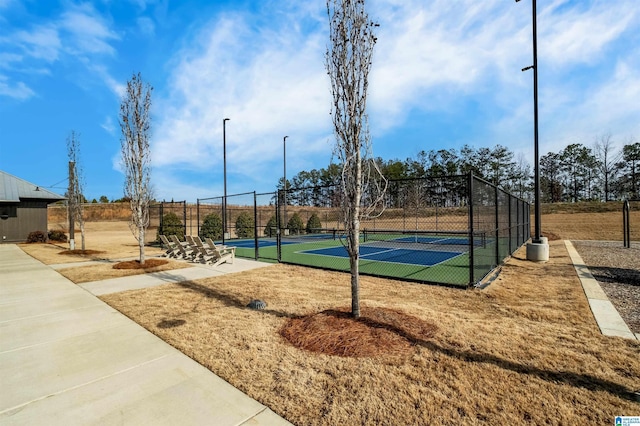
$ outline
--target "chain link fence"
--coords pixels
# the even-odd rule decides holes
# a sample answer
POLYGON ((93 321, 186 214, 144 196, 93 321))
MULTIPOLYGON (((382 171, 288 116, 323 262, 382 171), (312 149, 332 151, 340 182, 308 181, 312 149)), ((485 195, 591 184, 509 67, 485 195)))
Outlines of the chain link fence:
MULTIPOLYGON (((364 274, 420 282, 436 283, 463 287, 477 284, 525 242, 530 238, 530 207, 528 203, 471 174, 465 175, 390 181, 381 212, 361 221, 360 272, 364 274)), ((271 193, 257 194, 253 192, 201 199, 196 203, 196 227, 198 235, 235 247, 237 256, 273 262, 280 262, 349 272, 349 258, 347 254, 340 187, 331 185, 290 189, 271 193)), ((185 209, 184 204, 174 203, 173 210, 185 209)), ((183 213, 186 230, 186 213, 183 213)))

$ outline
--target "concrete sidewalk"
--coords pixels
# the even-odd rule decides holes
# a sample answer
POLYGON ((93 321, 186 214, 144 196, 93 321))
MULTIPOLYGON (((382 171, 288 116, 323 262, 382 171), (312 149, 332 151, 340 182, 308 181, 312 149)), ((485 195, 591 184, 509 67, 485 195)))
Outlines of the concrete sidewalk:
POLYGON ((58 425, 81 424, 138 424, 171 425, 179 424, 252 425, 285 425, 290 424, 266 407, 241 392, 180 352, 45 265, 27 255, 15 245, 0 245, 0 424, 37 424, 58 425))
POLYGON ((608 336, 615 336, 640 340, 640 337, 633 334, 614 306, 608 298, 597 281, 593 276, 576 250, 573 245, 569 240, 565 240, 565 245, 581 283, 594 317, 602 334, 608 336))

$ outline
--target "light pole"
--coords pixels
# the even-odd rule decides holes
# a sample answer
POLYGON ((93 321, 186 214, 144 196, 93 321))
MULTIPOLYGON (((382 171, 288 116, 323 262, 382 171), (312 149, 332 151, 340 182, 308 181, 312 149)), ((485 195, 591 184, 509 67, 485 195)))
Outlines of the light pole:
POLYGON ((284 136, 283 141, 283 157, 284 161, 283 162, 284 166, 283 193, 283 214, 284 220, 283 227, 286 227, 287 223, 286 210, 286 193, 287 195, 286 188, 286 181, 286 140, 289 136, 284 136))
POLYGON ((224 193, 222 206, 223 210, 222 212, 223 226, 223 235, 222 237, 223 245, 225 244, 225 240, 227 236, 227 219, 226 215, 227 211, 227 187, 226 164, 226 122, 230 120, 229 118, 223 118, 223 159, 224 189, 224 193))
MULTIPOLYGON (((530 260, 545 261, 549 259, 547 239, 541 236, 540 186, 539 159, 538 126, 538 75, 537 52, 537 15, 536 0, 532 0, 532 28, 533 50, 533 65, 522 68, 522 72, 532 69, 533 73, 534 114, 534 234, 531 244, 527 245, 527 258, 530 260)), ((518 2, 521 0, 514 0, 518 2)))

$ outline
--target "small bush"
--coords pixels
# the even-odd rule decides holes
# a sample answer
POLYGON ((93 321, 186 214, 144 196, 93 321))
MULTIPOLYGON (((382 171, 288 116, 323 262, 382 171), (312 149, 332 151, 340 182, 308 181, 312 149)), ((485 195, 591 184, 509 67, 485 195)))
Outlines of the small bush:
POLYGON ((180 241, 185 241, 185 229, 180 218, 176 214, 171 212, 166 214, 163 216, 162 227, 158 227, 158 236, 157 240, 159 241, 159 235, 162 234, 168 237, 175 234, 180 241))
POLYGON ((304 229, 304 225, 303 221, 298 213, 294 213, 289 220, 287 226, 288 229, 291 234, 300 234, 303 229, 304 229))
POLYGON ((40 231, 34 231, 30 233, 29 232, 27 239, 27 243, 42 243, 46 242, 46 235, 44 232, 40 231))
POLYGON ((319 218, 316 213, 313 213, 309 218, 307 222, 306 228, 306 232, 308 233, 312 233, 317 232, 322 229, 322 224, 319 218))
POLYGON ((52 230, 48 232, 48 238, 50 241, 63 242, 67 242, 67 237, 65 233, 63 231, 59 230, 52 230))
POLYGON ((277 224, 275 215, 274 216, 273 214, 267 223, 264 229, 264 235, 268 237, 274 237, 276 236, 277 228, 277 224))
POLYGON ((240 238, 249 238, 254 237, 254 228, 255 224, 253 216, 246 212, 241 212, 236 220, 236 235, 240 238))
POLYGON ((200 238, 210 238, 214 240, 222 239, 222 221, 220 217, 217 213, 210 213, 204 217, 202 225, 200 229, 200 238))

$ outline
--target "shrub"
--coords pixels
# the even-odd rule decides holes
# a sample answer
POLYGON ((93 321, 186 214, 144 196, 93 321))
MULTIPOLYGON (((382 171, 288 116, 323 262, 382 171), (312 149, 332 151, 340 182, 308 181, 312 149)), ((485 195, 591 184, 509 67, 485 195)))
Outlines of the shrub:
POLYGON ((298 213, 294 213, 291 217, 288 222, 287 227, 288 228, 290 233, 294 234, 298 234, 304 229, 304 225, 303 221, 298 213))
POLYGON ((171 212, 164 215, 162 222, 162 227, 158 227, 158 236, 157 240, 159 240, 160 233, 166 236, 176 235, 180 241, 185 241, 185 230, 181 220, 176 214, 171 212))
POLYGON ((273 237, 276 235, 277 227, 277 223, 275 215, 272 215, 268 222, 267 223, 264 229, 264 235, 268 237, 273 237))
POLYGON ((46 242, 46 235, 44 232, 40 231, 34 231, 30 233, 29 232, 27 239, 27 243, 42 243, 46 242))
POLYGON ((210 213, 204 217, 202 225, 200 229, 200 238, 210 238, 214 240, 221 239, 222 237, 222 221, 220 217, 217 213, 210 213))
POLYGON ((306 228, 306 232, 308 233, 312 233, 317 232, 322 229, 322 224, 319 218, 316 213, 313 213, 309 218, 307 222, 306 228))
POLYGON ((249 238, 254 237, 254 228, 255 224, 253 216, 246 212, 242 212, 236 219, 236 235, 240 238, 249 238))
POLYGON ((59 230, 52 230, 48 232, 48 238, 50 241, 63 242, 67 242, 67 237, 65 233, 63 231, 59 230))

